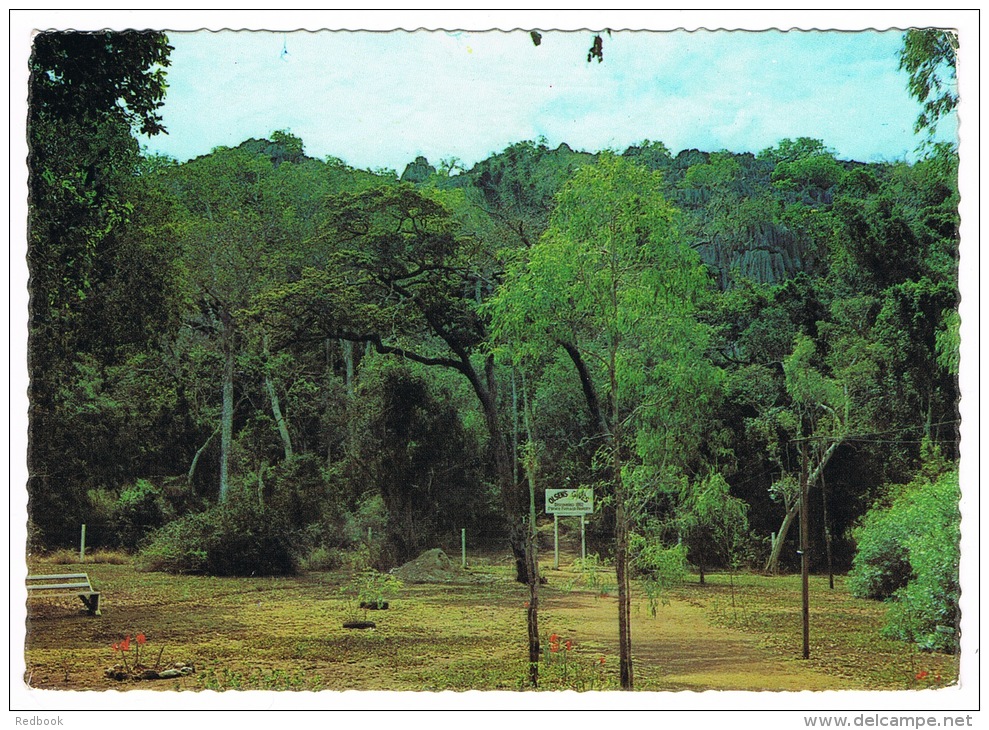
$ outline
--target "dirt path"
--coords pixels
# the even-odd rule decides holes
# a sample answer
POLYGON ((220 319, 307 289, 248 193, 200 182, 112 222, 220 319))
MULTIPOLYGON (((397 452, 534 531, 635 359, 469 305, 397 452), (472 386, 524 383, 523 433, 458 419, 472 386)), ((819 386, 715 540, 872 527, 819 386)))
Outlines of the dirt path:
MULTIPOLYGON (((793 659, 781 657, 750 634, 716 625, 709 618, 710 607, 698 601, 672 600, 665 605, 658 605, 655 617, 651 616, 647 600, 632 601, 632 631, 634 667, 637 688, 664 691, 694 690, 780 691, 864 689, 861 684, 826 673, 802 662, 797 655, 800 647, 795 647, 793 659)), ((581 643, 584 647, 614 656, 617 652, 618 642, 616 621, 617 599, 590 596, 584 592, 547 597, 543 604, 541 624, 551 631, 581 643)))

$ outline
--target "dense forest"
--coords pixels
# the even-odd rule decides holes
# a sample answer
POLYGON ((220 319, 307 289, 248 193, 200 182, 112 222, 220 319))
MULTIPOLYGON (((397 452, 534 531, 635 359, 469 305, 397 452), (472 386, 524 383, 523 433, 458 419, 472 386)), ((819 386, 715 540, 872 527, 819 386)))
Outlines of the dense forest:
MULTIPOLYGON (((798 568, 796 516, 802 479, 809 485, 811 569, 848 572, 865 529, 895 504, 939 497, 947 529, 957 529, 959 357, 957 148, 930 144, 918 162, 864 163, 841 159, 819 139, 785 139, 757 154, 689 149, 674 154, 660 141, 645 141, 622 151, 582 151, 523 140, 465 170, 458 160, 411 160, 402 173, 353 169, 339 159, 309 157, 303 140, 283 130, 185 162, 142 154, 133 132, 159 132, 169 45, 162 34, 40 34, 32 59, 29 241, 30 301, 29 544, 33 551, 77 544, 84 523, 90 544, 139 551, 153 568, 219 574, 280 573, 341 562, 358 550, 383 571, 434 547, 457 545, 463 528, 471 545, 514 551, 520 580, 533 580, 527 561, 528 527, 542 522, 543 488, 592 486, 598 509, 588 520, 588 549, 647 579, 677 550, 696 571, 744 567, 775 572, 798 568)), ((880 598, 903 586, 912 572, 892 584, 861 589, 880 598)))

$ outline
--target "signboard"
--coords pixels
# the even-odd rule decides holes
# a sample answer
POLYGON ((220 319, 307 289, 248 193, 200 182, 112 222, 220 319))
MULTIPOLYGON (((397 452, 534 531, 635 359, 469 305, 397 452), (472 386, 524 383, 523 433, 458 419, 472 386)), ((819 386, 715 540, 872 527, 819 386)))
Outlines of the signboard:
POLYGON ((573 489, 546 489, 546 513, 558 515, 580 515, 593 513, 593 492, 591 488, 577 488, 573 489))

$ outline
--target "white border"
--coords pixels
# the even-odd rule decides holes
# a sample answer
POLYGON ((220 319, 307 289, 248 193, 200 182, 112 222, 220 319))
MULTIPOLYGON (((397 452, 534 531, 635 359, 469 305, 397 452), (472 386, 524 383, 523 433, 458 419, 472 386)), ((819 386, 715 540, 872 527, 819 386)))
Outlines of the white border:
MULTIPOLYGON (((664 722, 739 725, 743 727, 803 727, 803 715, 886 710, 938 715, 978 707, 979 665, 973 642, 979 635, 979 430, 978 425, 979 241, 979 18, 977 10, 816 11, 812 10, 736 11, 712 10, 626 10, 442 11, 369 9, 353 11, 275 10, 253 11, 229 10, 179 11, 12 10, 10 17, 10 312, 10 455, 11 521, 10 706, 22 717, 38 712, 48 717, 62 715, 69 726, 96 721, 102 726, 141 723, 141 727, 187 720, 143 713, 151 709, 283 710, 296 708, 350 710, 415 709, 423 710, 534 709, 690 710, 662 716, 664 722), (23 553, 26 469, 26 321, 25 204, 27 147, 23 127, 27 73, 32 28, 166 28, 172 30, 239 28, 289 30, 322 28, 379 30, 428 28, 489 29, 668 29, 725 28, 747 29, 786 28, 852 30, 902 28, 921 26, 953 27, 959 30, 961 48, 958 69, 960 90, 962 221, 962 440, 963 536, 962 540, 963 624, 962 682, 958 688, 925 693, 798 693, 790 694, 725 692, 662 694, 559 695, 512 693, 350 693, 313 695, 250 693, 203 693, 195 695, 148 692, 71 693, 30 690, 23 685, 23 582, 16 568, 23 553), (86 717, 72 711, 85 708, 134 710, 141 712, 86 717)), ((585 714, 552 720, 598 725, 605 717, 585 714)), ((300 723, 345 721, 367 722, 372 718, 317 718, 293 715, 300 723)), ((271 722, 263 715, 246 718, 249 725, 271 722)), ((415 718, 392 716, 386 722, 418 722, 415 718)), ((438 719, 458 722, 454 713, 438 719)), ((474 724, 484 716, 471 715, 474 724)))

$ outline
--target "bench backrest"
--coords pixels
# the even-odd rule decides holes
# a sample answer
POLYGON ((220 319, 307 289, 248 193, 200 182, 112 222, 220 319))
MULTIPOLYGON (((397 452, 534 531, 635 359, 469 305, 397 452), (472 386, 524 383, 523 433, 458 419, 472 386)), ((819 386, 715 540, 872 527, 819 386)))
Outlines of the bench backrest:
POLYGON ((28 575, 26 579, 28 582, 35 581, 44 581, 46 582, 56 580, 84 580, 89 581, 88 574, 82 573, 78 573, 74 574, 60 574, 38 575, 28 575))
POLYGON ((28 591, 43 591, 58 590, 77 591, 83 593, 94 593, 88 574, 56 574, 27 576, 26 585, 28 591))

